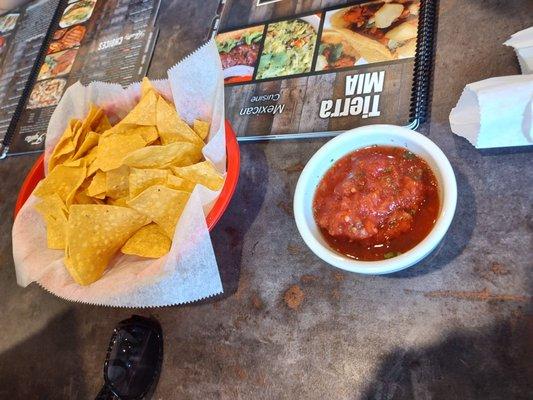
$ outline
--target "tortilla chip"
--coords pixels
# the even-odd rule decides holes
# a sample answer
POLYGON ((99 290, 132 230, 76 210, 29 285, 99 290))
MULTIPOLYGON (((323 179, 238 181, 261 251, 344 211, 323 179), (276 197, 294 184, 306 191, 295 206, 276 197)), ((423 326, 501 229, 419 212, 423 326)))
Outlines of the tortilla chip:
POLYGON ((116 169, 111 170, 106 173, 106 196, 113 199, 117 199, 123 197, 127 197, 129 193, 129 185, 128 181, 129 173, 129 167, 123 166, 116 169))
POLYGON ((121 250, 122 253, 127 254, 150 258, 160 258, 169 252, 172 241, 168 238, 163 230, 154 222, 143 227, 134 234, 126 243, 121 250))
POLYGON ((149 187, 158 184, 164 184, 167 182, 167 178, 170 174, 169 170, 157 169, 143 169, 131 168, 129 178, 129 194, 130 198, 135 197, 149 187))
POLYGON ((71 167, 80 167, 84 162, 84 160, 80 159, 76 159, 78 160, 68 160, 66 161, 62 164, 60 165, 71 167))
POLYGON ((105 195, 107 187, 106 182, 106 173, 101 171, 97 171, 86 190, 88 196, 103 199, 105 195))
POLYGON ((150 80, 146 77, 145 76, 142 80, 141 85, 141 98, 147 96, 150 91, 157 92, 153 86, 150 80))
POLYGON ((57 193, 68 208, 72 203, 76 191, 84 181, 86 176, 86 167, 83 161, 80 166, 75 166, 71 167, 60 165, 56 166, 38 185, 34 193, 38 197, 42 198, 57 193))
POLYGON ((125 197, 121 198, 113 199, 111 198, 107 200, 107 204, 124 207, 128 207, 127 202, 129 199, 128 197, 125 197))
POLYGON ((109 129, 102 134, 102 136, 110 136, 114 134, 126 135, 135 134, 139 134, 145 141, 148 144, 152 143, 159 138, 158 132, 155 126, 144 126, 120 123, 109 129))
POLYGON ((36 204, 35 208, 43 217, 46 223, 47 239, 47 246, 51 249, 64 249, 66 241, 66 231, 68 210, 65 204, 58 194, 56 193, 43 198, 42 201, 36 204))
POLYGON ((77 149, 84 141, 87 135, 90 131, 94 131, 99 124, 104 114, 103 110, 91 103, 88 114, 84 120, 82 120, 82 124, 76 132, 73 138, 73 142, 77 149))
POLYGON ((105 172, 115 169, 123 165, 123 160, 125 156, 134 151, 144 147, 146 143, 142 137, 136 133, 132 135, 113 135, 101 138, 99 143, 97 155, 95 162, 98 167, 105 172))
POLYGON ((52 171, 56 165, 61 165, 67 158, 68 160, 69 155, 75 151, 75 146, 73 140, 74 135, 77 130, 81 125, 81 121, 75 119, 71 119, 68 124, 63 134, 54 148, 48 162, 48 172, 52 171))
POLYGON ((155 185, 150 187, 134 198, 128 201, 128 205, 142 214, 160 226, 168 237, 172 240, 176 225, 188 200, 190 193, 174 190, 161 185, 155 185))
POLYGON ((100 134, 112 128, 112 126, 108 118, 105 114, 103 114, 98 124, 95 128, 94 130, 96 133, 100 133, 100 134))
POLYGON ((150 146, 139 149, 130 153, 123 159, 123 163, 131 167, 142 168, 163 168, 172 165, 176 165, 180 166, 192 164, 201 160, 202 156, 201 148, 188 142, 177 142, 164 146, 150 146))
POLYGON ((77 192, 74 197, 74 203, 77 204, 105 204, 103 200, 95 197, 92 197, 88 195, 86 190, 82 190, 84 191, 77 191, 77 192))
POLYGON ((145 141, 147 145, 152 143, 158 139, 159 137, 158 131, 157 131, 156 127, 152 126, 139 126, 134 128, 127 133, 132 134, 139 134, 145 141))
POLYGON ((67 226, 66 237, 65 264, 69 273, 78 284, 87 285, 99 279, 114 255, 135 232, 148 222, 146 218, 136 211, 130 208, 104 205, 73 205, 70 209, 70 213, 67 226))
POLYGON ((158 98, 157 94, 153 91, 149 91, 139 102, 126 116, 120 123, 129 124, 139 125, 156 126, 156 106, 158 98))
POLYGON ((194 120, 193 123, 193 130, 204 142, 207 137, 209 133, 210 125, 208 122, 200 120, 194 120))
POLYGON ((90 131, 85 137, 84 141, 80 145, 72 158, 74 160, 81 158, 85 155, 91 150, 97 146, 100 138, 100 134, 95 132, 90 131))
POLYGON ((166 102, 166 101, 163 97, 159 96, 157 103, 157 127, 162 144, 166 145, 171 143, 183 141, 193 143, 200 147, 204 146, 203 140, 183 121, 179 117, 177 112, 173 106, 166 102))
POLYGON ((165 186, 166 186, 172 189, 181 190, 187 192, 191 192, 193 191, 196 184, 195 183, 171 174, 167 175, 167 180, 165 186))
MULTIPOLYGON (((87 175, 89 176, 91 175, 90 170, 91 170, 91 166, 94 162, 96 158, 98 149, 97 147, 93 147, 86 155, 80 158, 80 160, 85 160, 86 164, 88 167, 87 175)), ((94 170, 93 173, 95 172, 94 170)))
POLYGON ((205 161, 193 165, 182 167, 171 167, 172 170, 177 176, 202 185, 212 190, 220 190, 224 183, 224 176, 218 173, 211 162, 205 161))

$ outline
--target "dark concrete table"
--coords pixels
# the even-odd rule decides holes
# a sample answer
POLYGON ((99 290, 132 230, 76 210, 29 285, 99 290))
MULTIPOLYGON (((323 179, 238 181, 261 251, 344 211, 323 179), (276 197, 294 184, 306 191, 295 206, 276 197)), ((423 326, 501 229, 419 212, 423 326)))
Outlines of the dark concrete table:
POLYGON ((97 393, 102 380, 102 363, 113 326, 133 313, 156 316, 161 322, 165 333, 165 356, 162 376, 154 399, 524 399, 532 397, 531 343, 527 346, 527 335, 532 330, 531 305, 532 153, 481 154, 464 140, 451 134, 447 117, 466 83, 494 76, 518 73, 514 51, 500 44, 513 33, 531 24, 532 1, 441 1, 431 123, 424 130, 447 154, 457 174, 459 197, 456 217, 444 242, 429 258, 411 269, 390 276, 366 277, 331 269, 310 252, 299 237, 291 214, 291 198, 301 168, 323 141, 247 144, 242 146, 242 174, 234 200, 212 235, 224 282, 226 296, 202 304, 146 310, 111 309, 65 302, 32 285, 24 290, 16 285, 10 243, 12 211, 18 189, 35 157, 13 158, 0 162, 0 214, 3 222, 0 231, 0 399, 90 399, 97 393))

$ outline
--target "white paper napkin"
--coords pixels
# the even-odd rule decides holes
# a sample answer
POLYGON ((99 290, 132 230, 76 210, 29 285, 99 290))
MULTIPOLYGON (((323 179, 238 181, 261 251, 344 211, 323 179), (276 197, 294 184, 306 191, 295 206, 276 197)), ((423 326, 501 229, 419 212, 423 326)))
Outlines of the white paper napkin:
POLYGON ((520 63, 523 75, 496 77, 469 84, 465 88, 455 108, 452 109, 449 118, 451 129, 454 133, 467 139, 477 148, 493 148, 517 146, 527 146, 533 144, 532 118, 533 85, 533 27, 515 34, 505 44, 515 47, 520 63))
MULTIPOLYGON (((89 286, 81 286, 75 283, 63 266, 63 251, 48 249, 46 245, 46 228, 43 220, 33 207, 38 200, 33 194, 18 214, 13 227, 13 252, 18 284, 24 286, 36 281, 47 290, 58 296, 72 301, 109 306, 134 307, 150 307, 171 305, 191 302, 222 293, 222 286, 217 264, 205 218, 219 193, 197 185, 189 200, 177 225, 171 251, 165 257, 155 260, 120 254, 116 256, 102 278, 89 286)), ((188 120, 199 118, 211 121, 211 129, 203 156, 213 161, 221 173, 225 173, 225 152, 223 76, 216 44, 212 41, 169 70, 167 80, 154 82, 154 86, 168 99, 174 99, 178 112, 188 120)), ((71 118, 81 118, 85 116, 92 102, 104 108, 107 113, 122 117, 132 108, 140 95, 140 86, 136 83, 125 89, 117 85, 98 82, 85 86, 78 83, 68 89, 52 116, 47 134, 45 156, 46 162, 51 151, 71 118)))
POLYGON ((512 37, 503 44, 513 47, 515 49, 517 56, 521 69, 522 74, 533 74, 533 26, 516 33, 511 36, 512 37))
POLYGON ((452 131, 458 135, 466 138, 477 148, 488 148, 532 145, 532 141, 531 112, 533 93, 533 75, 518 75, 492 78, 469 84, 465 88, 456 107, 452 109, 449 119, 452 131))

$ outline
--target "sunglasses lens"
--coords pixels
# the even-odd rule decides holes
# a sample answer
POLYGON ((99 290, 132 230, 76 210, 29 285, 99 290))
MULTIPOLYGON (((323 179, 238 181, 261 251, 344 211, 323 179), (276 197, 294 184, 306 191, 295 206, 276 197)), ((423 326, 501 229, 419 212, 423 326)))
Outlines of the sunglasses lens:
POLYGON ((144 326, 122 326, 117 332, 110 352, 105 377, 108 384, 112 389, 114 393, 121 397, 128 398, 137 398, 147 392, 150 387, 154 384, 158 377, 160 363, 161 345, 161 339, 157 332, 144 326))

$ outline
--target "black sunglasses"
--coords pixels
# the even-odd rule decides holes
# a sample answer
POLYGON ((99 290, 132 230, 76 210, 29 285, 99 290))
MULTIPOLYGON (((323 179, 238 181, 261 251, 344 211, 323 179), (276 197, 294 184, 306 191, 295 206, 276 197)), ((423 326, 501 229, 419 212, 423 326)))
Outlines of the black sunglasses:
POLYGON ((120 322, 113 332, 108 349, 104 367, 104 385, 95 400, 138 400, 150 398, 157 384, 159 378, 163 356, 163 341, 161 325, 154 319, 133 315, 132 317, 120 322))

